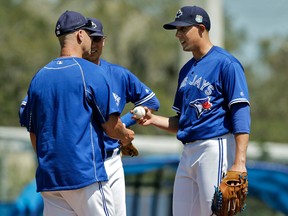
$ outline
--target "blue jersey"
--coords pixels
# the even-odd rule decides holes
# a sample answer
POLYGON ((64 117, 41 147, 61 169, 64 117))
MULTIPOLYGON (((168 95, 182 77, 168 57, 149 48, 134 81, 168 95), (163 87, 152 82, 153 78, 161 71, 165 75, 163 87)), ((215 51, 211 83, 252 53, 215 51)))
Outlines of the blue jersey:
POLYGON ((179 115, 179 129, 177 134, 177 138, 184 143, 191 142, 197 140, 207 139, 223 135, 233 131, 231 117, 230 106, 236 103, 249 103, 248 89, 243 67, 239 61, 226 51, 220 47, 214 46, 210 50, 203 58, 197 61, 193 58, 184 65, 179 74, 177 91, 172 109, 176 111, 179 115))
MULTIPOLYGON (((126 104, 130 102, 137 106, 142 105, 154 110, 158 110, 160 105, 158 100, 153 91, 139 80, 136 76, 127 69, 121 66, 114 64, 108 62, 102 59, 100 61, 100 65, 105 71, 107 75, 112 91, 120 112, 122 112, 126 104)), ((119 147, 118 141, 109 137, 105 134, 105 146, 106 150, 110 150, 119 147)), ((124 120, 123 123, 127 123, 124 120)))
MULTIPOLYGON (((154 92, 137 78, 136 76, 127 69, 119 65, 113 64, 101 59, 100 62, 100 66, 104 69, 111 87, 113 96, 118 106, 119 112, 122 112, 126 104, 130 102, 137 106, 142 105, 154 110, 158 110, 160 106, 159 100, 157 98, 154 92)), ((118 140, 113 139, 105 135, 105 150, 108 151, 119 147, 118 140)), ((20 125, 25 126, 27 121, 26 116, 22 114, 25 108, 27 100, 27 95, 23 100, 20 107, 19 113, 20 125)), ((121 119, 125 125, 130 126, 136 123, 136 121, 131 120, 132 114, 129 113, 124 116, 121 119)))
POLYGON ((104 148, 102 124, 108 120, 110 114, 115 113, 120 114, 112 93, 108 84, 105 72, 99 66, 80 58, 70 57, 68 58, 59 58, 52 61, 35 74, 30 84, 28 92, 28 100, 24 112, 28 121, 25 124, 29 132, 35 133, 37 140, 36 147, 38 163, 38 167, 36 173, 37 191, 65 190, 76 189, 89 185, 98 181, 107 181, 107 177, 104 166, 103 155, 104 148))

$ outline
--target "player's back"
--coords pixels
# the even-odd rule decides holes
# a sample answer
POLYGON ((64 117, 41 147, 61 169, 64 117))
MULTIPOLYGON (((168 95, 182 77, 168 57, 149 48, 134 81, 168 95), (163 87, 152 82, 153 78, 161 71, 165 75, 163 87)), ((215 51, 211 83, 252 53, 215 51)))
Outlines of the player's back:
POLYGON ((36 134, 37 140, 37 154, 39 162, 39 166, 36 173, 38 190, 57 190, 83 187, 96 181, 100 174, 105 179, 105 174, 95 173, 95 169, 97 161, 90 155, 101 154, 100 149, 103 133, 99 125, 105 120, 97 122, 100 124, 92 124, 92 117, 95 111, 91 106, 88 95, 92 88, 95 91, 107 88, 107 83, 102 71, 99 67, 83 59, 77 58, 58 58, 49 63, 36 74, 31 82, 28 93, 27 110, 30 116, 28 126, 28 130, 36 134))
POLYGON ((68 58, 59 58, 52 61, 44 67, 36 74, 31 83, 29 90, 29 96, 33 103, 35 122, 34 122, 39 128, 48 127, 53 124, 54 130, 58 128, 62 130, 62 135, 69 131, 69 135, 74 132, 75 122, 83 127, 88 127, 84 125, 90 122, 89 120, 91 117, 85 106, 85 99, 83 102, 83 99, 86 93, 85 88, 86 71, 85 67, 86 61, 82 61, 82 59, 68 58))

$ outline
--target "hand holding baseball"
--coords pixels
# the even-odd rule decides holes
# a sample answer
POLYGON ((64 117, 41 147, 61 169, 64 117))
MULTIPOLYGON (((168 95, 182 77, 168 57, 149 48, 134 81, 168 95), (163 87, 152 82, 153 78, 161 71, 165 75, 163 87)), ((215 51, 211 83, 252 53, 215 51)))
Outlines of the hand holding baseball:
POLYGON ((135 107, 132 111, 133 116, 134 115, 133 117, 138 120, 142 118, 146 115, 146 111, 144 107, 140 106, 135 107))
POLYGON ((149 108, 145 106, 146 107, 139 106, 137 107, 134 108, 134 109, 130 111, 133 115, 133 119, 137 120, 137 123, 143 126, 147 126, 151 124, 152 112, 149 108))

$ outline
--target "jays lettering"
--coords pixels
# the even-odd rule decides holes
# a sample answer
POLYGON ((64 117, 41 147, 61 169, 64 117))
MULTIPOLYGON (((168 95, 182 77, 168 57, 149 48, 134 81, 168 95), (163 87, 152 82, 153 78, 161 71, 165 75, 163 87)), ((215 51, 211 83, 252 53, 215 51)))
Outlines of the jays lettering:
POLYGON ((207 96, 211 95, 213 90, 214 90, 214 86, 209 82, 203 78, 201 77, 197 77, 199 76, 195 75, 193 80, 188 82, 188 84, 196 87, 200 90, 204 92, 207 96))
POLYGON ((185 77, 181 83, 179 89, 180 89, 186 86, 187 84, 193 86, 197 87, 200 91, 204 92, 204 94, 208 96, 212 94, 214 90, 214 86, 212 84, 202 77, 199 77, 196 75, 195 74, 192 80, 188 82, 188 77, 185 77))

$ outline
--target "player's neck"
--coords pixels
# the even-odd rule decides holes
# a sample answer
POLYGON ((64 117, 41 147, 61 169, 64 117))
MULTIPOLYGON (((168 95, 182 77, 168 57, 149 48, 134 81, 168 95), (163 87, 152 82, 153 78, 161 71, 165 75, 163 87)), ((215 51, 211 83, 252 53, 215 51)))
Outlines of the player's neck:
POLYGON ((61 57, 70 57, 74 56, 72 57, 77 57, 82 58, 82 53, 77 51, 77 50, 66 47, 64 47, 61 49, 60 56, 61 57))
POLYGON ((207 43, 209 44, 205 44, 205 46, 198 47, 200 48, 196 51, 192 52, 194 58, 198 61, 204 57, 210 50, 213 46, 213 44, 211 43, 207 43))

